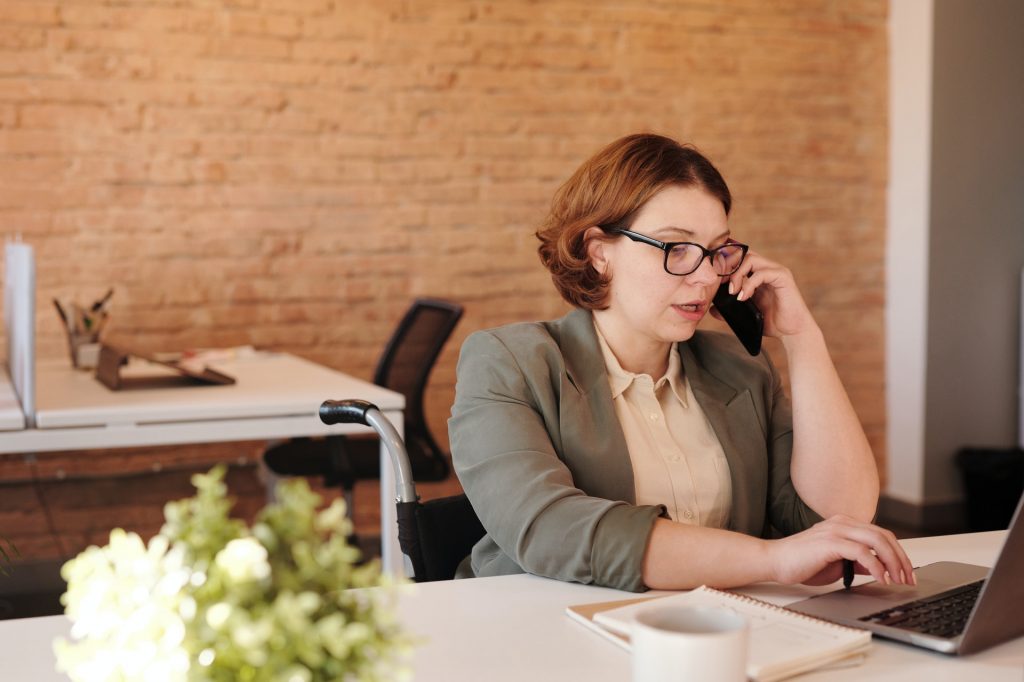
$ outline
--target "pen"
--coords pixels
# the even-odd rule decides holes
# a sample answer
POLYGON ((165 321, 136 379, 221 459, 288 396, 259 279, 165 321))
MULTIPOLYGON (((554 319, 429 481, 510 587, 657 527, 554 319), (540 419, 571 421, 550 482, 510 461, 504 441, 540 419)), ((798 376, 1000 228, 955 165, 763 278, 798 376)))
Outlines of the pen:
POLYGON ((94 302, 89 312, 95 313, 100 311, 110 298, 114 292, 113 288, 109 288, 102 298, 94 302))
POLYGON ((80 306, 73 301, 70 305, 70 317, 72 332, 76 335, 84 334, 86 331, 85 317, 84 312, 80 306))
POLYGON ((854 576, 854 561, 847 559, 843 559, 843 585, 844 589, 849 590, 852 584, 854 576))
POLYGON ((108 319, 108 315, 106 311, 102 311, 97 317, 93 332, 94 336, 98 339, 100 336, 105 326, 108 319))
POLYGON ((68 324, 67 316, 62 306, 57 298, 53 298, 53 303, 66 329, 70 331, 68 324))

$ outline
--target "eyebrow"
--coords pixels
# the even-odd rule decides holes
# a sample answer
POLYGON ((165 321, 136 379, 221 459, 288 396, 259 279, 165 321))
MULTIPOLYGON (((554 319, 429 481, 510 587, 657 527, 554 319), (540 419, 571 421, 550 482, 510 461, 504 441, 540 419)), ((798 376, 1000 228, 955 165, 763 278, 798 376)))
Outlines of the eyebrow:
MULTIPOLYGON (((688 229, 670 225, 656 229, 651 236, 662 241, 674 241, 671 239, 664 239, 665 232, 681 233, 689 239, 695 238, 696 234, 694 231, 688 229)), ((729 237, 732 231, 726 230, 726 231, 712 238, 709 242, 709 244, 729 237)))

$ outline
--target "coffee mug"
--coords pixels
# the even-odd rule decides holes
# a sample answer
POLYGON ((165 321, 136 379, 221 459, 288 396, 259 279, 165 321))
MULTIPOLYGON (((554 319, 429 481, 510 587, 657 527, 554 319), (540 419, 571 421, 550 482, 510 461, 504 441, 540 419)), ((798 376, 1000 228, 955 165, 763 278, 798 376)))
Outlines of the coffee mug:
POLYGON ((691 607, 655 607, 637 614, 631 634, 633 682, 744 682, 746 678, 746 667, 748 644, 748 628, 746 620, 736 612, 723 608, 691 607))

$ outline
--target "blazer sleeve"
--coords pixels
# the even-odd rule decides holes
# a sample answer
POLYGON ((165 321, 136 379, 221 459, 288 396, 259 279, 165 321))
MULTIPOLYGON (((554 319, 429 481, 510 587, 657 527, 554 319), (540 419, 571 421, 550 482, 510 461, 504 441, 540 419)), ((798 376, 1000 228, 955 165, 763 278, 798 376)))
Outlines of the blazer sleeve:
POLYGON ((653 522, 664 511, 658 507, 641 507, 587 495, 575 485, 570 472, 555 450, 549 428, 557 428, 558 412, 557 377, 541 351, 522 355, 530 359, 522 363, 494 332, 476 332, 463 345, 457 370, 456 397, 449 426, 453 462, 460 480, 489 537, 505 555, 526 572, 557 579, 637 591, 644 589, 641 574, 642 561, 653 522))
POLYGON ((785 536, 801 532, 819 522, 823 519, 801 499, 794 486, 791 475, 791 464, 793 445, 792 405, 783 388, 781 377, 771 360, 765 355, 770 374, 769 392, 770 426, 768 445, 769 469, 769 521, 776 530, 785 536))

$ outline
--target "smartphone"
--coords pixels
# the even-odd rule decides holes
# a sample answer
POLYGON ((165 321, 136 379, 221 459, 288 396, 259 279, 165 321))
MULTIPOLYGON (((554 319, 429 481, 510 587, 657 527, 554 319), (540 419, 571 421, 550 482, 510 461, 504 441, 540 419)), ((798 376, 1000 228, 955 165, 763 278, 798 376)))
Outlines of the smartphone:
POLYGON ((758 355, 761 349, 764 327, 763 315, 751 299, 739 301, 735 295, 728 293, 729 281, 725 280, 720 286, 713 300, 714 305, 745 348, 752 355, 758 355))

